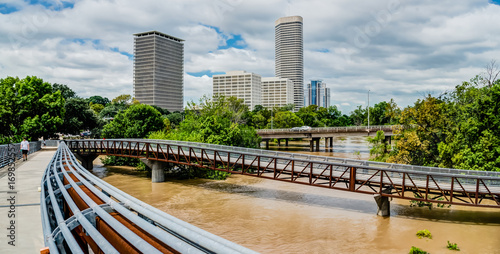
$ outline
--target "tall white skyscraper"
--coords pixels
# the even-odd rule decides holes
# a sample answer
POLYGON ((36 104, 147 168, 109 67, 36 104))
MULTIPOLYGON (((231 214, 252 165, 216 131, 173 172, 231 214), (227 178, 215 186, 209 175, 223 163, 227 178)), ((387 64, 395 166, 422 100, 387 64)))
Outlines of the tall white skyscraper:
POLYGON ((276 20, 275 25, 275 73, 276 77, 287 78, 293 81, 294 85, 294 102, 296 111, 304 105, 304 93, 303 82, 304 78, 303 67, 303 18, 299 16, 291 16, 289 17, 283 17, 276 20))
POLYGON ((165 34, 155 31, 134 34, 134 96, 139 102, 150 105, 155 105, 170 111, 183 111, 183 99, 184 95, 183 88, 183 53, 184 40, 165 34))

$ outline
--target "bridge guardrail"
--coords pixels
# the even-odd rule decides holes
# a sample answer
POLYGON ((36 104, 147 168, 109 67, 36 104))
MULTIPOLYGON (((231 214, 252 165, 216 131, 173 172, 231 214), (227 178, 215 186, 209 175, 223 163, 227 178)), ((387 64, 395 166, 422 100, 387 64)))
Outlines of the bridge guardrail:
MULTIPOLYGON (((376 125, 374 126, 357 126, 335 127, 318 127, 312 128, 309 130, 301 130, 293 131, 294 132, 313 132, 311 133, 318 132, 343 132, 356 131, 354 132, 366 131, 368 128, 370 131, 381 130, 392 130, 395 128, 399 127, 401 125, 376 125)), ((289 127, 285 129, 256 129, 257 133, 273 133, 286 132, 290 132, 292 131, 289 127)))
POLYGON ((257 253, 244 247, 231 242, 184 222, 126 194, 95 176, 83 168, 78 162, 65 143, 61 143, 43 175, 41 187, 41 210, 45 244, 49 247, 51 253, 89 253, 81 247, 89 245, 95 253, 123 253, 133 251, 145 253, 162 253, 158 250, 170 249, 175 253, 257 253))
POLYGON ((369 194, 380 194, 384 196, 429 202, 490 207, 500 207, 500 172, 484 172, 454 169, 445 169, 384 163, 344 159, 321 156, 305 155, 254 149, 190 142, 163 140, 125 139, 113 139, 109 140, 75 140, 68 143, 72 150, 81 154, 92 153, 149 159, 185 165, 207 168, 241 174, 335 189, 351 191, 369 194), (483 199, 490 200, 497 204, 481 204, 483 199), (419 197, 408 196, 405 192, 411 192, 418 193, 419 197), (440 197, 444 197, 446 201, 436 200, 440 197), (382 190, 392 191, 387 194, 382 190))
MULTIPOLYGON (((14 154, 16 159, 17 160, 22 158, 22 153, 20 147, 20 143, 13 143, 15 144, 10 144, 0 145, 0 168, 1 168, 7 165, 12 162, 12 154, 14 154)), ((27 154, 31 154, 35 152, 40 150, 42 142, 40 141, 36 141, 34 142, 29 142, 30 146, 30 148, 27 154)))

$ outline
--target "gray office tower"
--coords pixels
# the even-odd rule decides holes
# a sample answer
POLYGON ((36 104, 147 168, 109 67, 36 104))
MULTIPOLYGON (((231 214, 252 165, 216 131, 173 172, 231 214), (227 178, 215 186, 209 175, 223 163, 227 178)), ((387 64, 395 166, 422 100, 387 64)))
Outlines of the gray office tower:
POLYGON ((291 16, 289 17, 283 17, 276 20, 275 25, 275 76, 282 78, 287 78, 293 81, 294 85, 294 96, 295 112, 304 105, 304 93, 303 82, 304 78, 303 69, 303 19, 299 16, 291 16))
POLYGON ((173 112, 173 111, 183 111, 183 99, 184 95, 183 88, 183 73, 184 47, 183 40, 172 36, 155 31, 134 34, 134 97, 141 103, 151 105, 155 105, 173 112))

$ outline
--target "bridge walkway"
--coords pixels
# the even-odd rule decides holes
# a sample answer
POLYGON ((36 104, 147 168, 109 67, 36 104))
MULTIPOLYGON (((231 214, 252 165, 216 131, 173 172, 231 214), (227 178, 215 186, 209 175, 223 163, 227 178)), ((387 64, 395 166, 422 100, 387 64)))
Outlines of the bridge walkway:
POLYGON ((42 149, 42 150, 29 155, 27 161, 18 160, 15 165, 15 193, 8 193, 9 183, 7 172, 7 167, 0 169, 0 208, 0 253, 40 253, 40 249, 44 247, 40 208, 40 194, 39 189, 43 173, 47 165, 55 153, 55 149, 42 149), (14 246, 7 244, 13 239, 8 236, 7 228, 9 228, 11 219, 15 220, 15 237, 14 246), (6 200, 15 195, 15 205, 14 212, 16 218, 7 218, 11 209, 10 202, 6 200))

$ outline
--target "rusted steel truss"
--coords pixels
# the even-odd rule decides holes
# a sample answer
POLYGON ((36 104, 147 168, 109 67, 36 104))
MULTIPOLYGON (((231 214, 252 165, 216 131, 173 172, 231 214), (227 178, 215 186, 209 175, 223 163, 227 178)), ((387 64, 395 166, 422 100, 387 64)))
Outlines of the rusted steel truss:
POLYGON ((320 187, 369 194, 378 194, 389 197, 426 202, 472 206, 500 208, 500 177, 495 177, 438 173, 392 168, 357 165, 351 165, 338 162, 317 161, 276 156, 257 153, 261 150, 233 151, 224 147, 218 148, 206 147, 198 143, 174 143, 144 140, 80 140, 76 141, 68 141, 68 146, 74 153, 108 155, 154 160, 245 175, 320 187))

